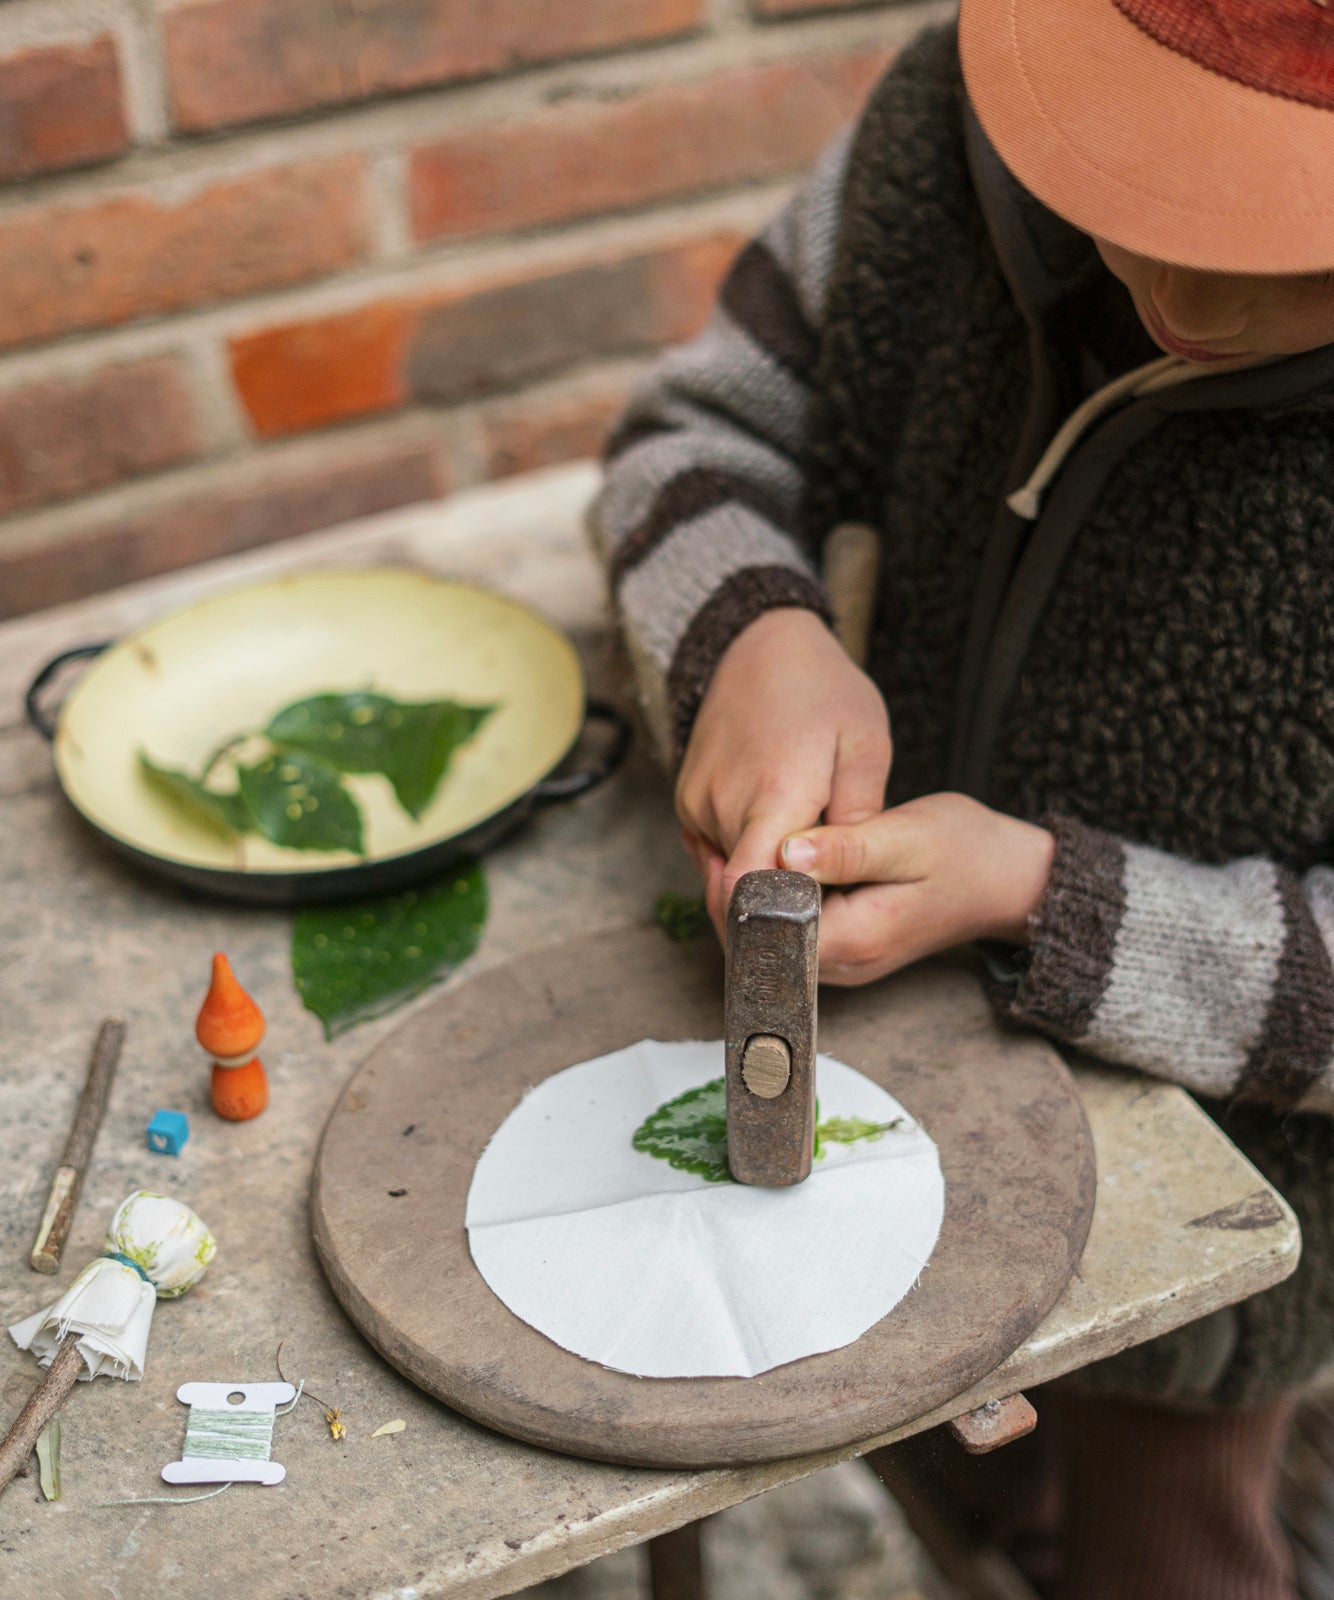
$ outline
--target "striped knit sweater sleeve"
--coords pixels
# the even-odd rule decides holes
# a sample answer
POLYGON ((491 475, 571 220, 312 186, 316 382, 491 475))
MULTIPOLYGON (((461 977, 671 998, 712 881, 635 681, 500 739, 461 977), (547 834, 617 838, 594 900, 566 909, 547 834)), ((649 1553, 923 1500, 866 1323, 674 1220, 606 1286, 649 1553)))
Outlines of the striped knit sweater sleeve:
POLYGON ((1001 1012, 1110 1061, 1132 1065, 1210 1097, 1247 1099, 1282 1109, 1334 1113, 1334 870, 1318 866, 1300 877, 1259 856, 1212 867, 1122 840, 1067 818, 1046 818, 1057 845, 1047 892, 1032 922, 1027 965, 1015 988, 996 997, 1001 1012))
POLYGON ((800 464, 812 367, 832 260, 849 137, 832 144, 804 187, 740 255, 722 287, 718 305, 700 337, 661 360, 637 389, 607 449, 605 483, 592 512, 592 531, 632 653, 645 718, 663 757, 678 761, 714 667, 732 639, 763 612, 781 606, 803 607, 828 617, 827 602, 797 531, 804 478, 800 464))

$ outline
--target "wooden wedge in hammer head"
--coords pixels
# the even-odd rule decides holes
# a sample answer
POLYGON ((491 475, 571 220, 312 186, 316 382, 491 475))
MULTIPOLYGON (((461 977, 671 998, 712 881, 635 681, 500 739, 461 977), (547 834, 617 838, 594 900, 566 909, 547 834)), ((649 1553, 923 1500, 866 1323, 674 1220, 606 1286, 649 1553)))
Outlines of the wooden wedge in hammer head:
POLYGON ((749 872, 738 881, 728 908, 725 993, 726 1105, 729 1167, 737 1182, 765 1186, 789 1186, 803 1181, 811 1169, 816 1118, 815 1075, 820 888, 813 878, 777 869, 749 872))

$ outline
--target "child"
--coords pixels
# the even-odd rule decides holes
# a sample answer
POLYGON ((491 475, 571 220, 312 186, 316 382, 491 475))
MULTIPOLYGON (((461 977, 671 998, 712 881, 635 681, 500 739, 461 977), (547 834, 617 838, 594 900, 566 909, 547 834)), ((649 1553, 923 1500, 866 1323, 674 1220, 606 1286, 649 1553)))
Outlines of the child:
POLYGON ((994 996, 1003 1017, 1187 1086, 1297 1209, 1306 1244, 1299 1272, 1277 1288, 1091 1369, 1053 1409, 1062 1418, 1066 1600, 1276 1600, 1292 1594, 1289 1563, 1271 1511, 1275 1461, 1295 1392, 1334 1354, 1334 869, 1334 12, 1318 0, 963 0, 959 28, 930 31, 904 52, 873 95, 858 127, 735 264, 709 327, 641 385, 614 440, 594 521, 656 739, 678 768, 677 808, 716 922, 741 872, 784 864, 831 884, 822 921, 822 978, 858 984, 963 940, 1003 940, 1014 949, 994 996), (882 582, 867 676, 835 643, 814 566, 821 537, 842 521, 869 523, 882 539, 882 582))

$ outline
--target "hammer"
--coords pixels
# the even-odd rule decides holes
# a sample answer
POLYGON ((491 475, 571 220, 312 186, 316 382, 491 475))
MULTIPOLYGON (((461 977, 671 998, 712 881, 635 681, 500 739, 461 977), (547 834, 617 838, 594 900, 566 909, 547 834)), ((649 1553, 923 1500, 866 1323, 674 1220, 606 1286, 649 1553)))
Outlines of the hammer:
POLYGON ((775 869, 748 872, 736 883, 727 918, 725 999, 726 1109, 729 1166, 737 1182, 766 1186, 791 1186, 804 1180, 812 1165, 815 1124, 815 1056, 820 889, 815 880, 804 874, 775 869))

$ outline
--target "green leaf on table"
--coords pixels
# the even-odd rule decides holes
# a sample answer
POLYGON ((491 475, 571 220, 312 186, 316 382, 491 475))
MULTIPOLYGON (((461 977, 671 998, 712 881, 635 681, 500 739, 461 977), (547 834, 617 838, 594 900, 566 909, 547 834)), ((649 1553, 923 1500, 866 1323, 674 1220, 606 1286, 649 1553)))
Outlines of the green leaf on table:
POLYGON ((330 1039, 358 1023, 380 1016, 412 999, 444 978, 477 949, 488 908, 487 888, 480 864, 467 862, 428 886, 373 900, 301 910, 296 919, 291 943, 294 981, 306 1007, 319 1016, 330 1039))
POLYGON ((719 1078, 681 1094, 658 1108, 642 1123, 631 1138, 635 1149, 668 1162, 673 1168, 694 1173, 710 1182, 733 1181, 727 1159, 727 1129, 724 1078, 719 1078))
POLYGON ((241 795, 262 835, 285 848, 317 850, 348 850, 364 855, 361 813, 352 795, 343 787, 340 772, 329 763, 294 750, 283 750, 265 757, 252 766, 238 768, 237 775, 241 795))
POLYGON ((255 830, 255 821, 240 792, 223 793, 208 789, 200 782, 179 771, 158 766, 141 750, 138 757, 141 772, 149 785, 178 808, 212 830, 228 834, 239 834, 255 830))
POLYGON ((691 943, 709 929, 710 920, 704 896, 690 896, 666 890, 655 901, 653 913, 655 922, 675 941, 682 944, 691 943))
POLYGON ((61 1427, 59 1417, 55 1416, 48 1422, 39 1435, 35 1446, 38 1459, 40 1488, 45 1499, 49 1502, 59 1500, 61 1492, 60 1470, 61 1427))
POLYGON ((370 692, 316 695, 282 709, 270 721, 264 732, 277 745, 306 752, 350 773, 380 773, 389 780, 402 807, 417 820, 433 797, 456 750, 474 736, 495 707, 467 706, 448 700, 408 703, 370 692))

